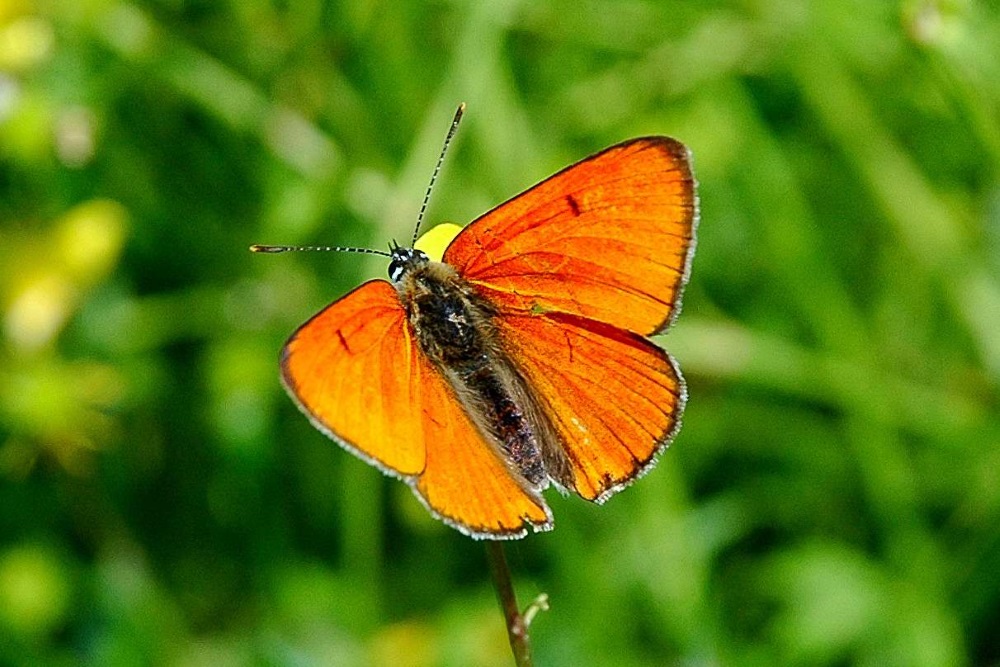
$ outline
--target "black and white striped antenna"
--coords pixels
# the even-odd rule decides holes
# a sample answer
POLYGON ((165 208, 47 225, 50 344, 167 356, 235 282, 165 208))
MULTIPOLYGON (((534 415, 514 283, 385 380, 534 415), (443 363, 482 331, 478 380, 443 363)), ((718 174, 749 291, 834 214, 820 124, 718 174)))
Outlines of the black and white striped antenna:
POLYGON ((312 251, 319 252, 346 252, 377 255, 389 257, 391 256, 389 252, 368 248, 364 248, 344 246, 299 246, 277 245, 267 245, 255 244, 250 246, 250 251, 260 253, 304 252, 312 251))
POLYGON ((439 157, 434 169, 419 212, 410 247, 414 247, 419 235, 419 231, 428 205, 432 190, 441 169, 446 153, 453 138, 458 128, 466 107, 464 101, 457 109, 441 150, 439 157))

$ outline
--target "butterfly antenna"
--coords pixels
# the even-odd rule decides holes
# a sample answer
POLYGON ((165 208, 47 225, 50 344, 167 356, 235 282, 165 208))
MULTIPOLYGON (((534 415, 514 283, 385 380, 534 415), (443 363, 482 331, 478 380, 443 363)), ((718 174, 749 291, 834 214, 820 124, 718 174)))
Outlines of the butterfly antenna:
POLYGON ((434 169, 419 212, 411 244, 411 248, 415 245, 418 237, 420 228, 428 205, 431 193, 443 163, 444 158, 450 144, 456 132, 466 107, 464 102, 459 105, 455 114, 450 128, 445 139, 439 158, 434 169))
POLYGON ((373 254, 387 257, 391 257, 390 253, 384 251, 367 248, 363 248, 339 246, 298 246, 276 245, 262 245, 256 244, 249 247, 251 252, 264 253, 303 252, 315 251, 316 252, 344 252, 364 254, 373 254))

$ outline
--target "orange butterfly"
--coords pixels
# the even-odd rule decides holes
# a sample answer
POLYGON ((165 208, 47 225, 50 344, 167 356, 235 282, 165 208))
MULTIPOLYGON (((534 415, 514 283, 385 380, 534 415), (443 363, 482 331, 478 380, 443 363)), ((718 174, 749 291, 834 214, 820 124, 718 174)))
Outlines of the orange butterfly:
POLYGON ((423 251, 391 246, 390 281, 370 280, 325 308, 291 335, 280 356, 284 387, 317 428, 351 452, 390 475, 403 479, 433 515, 475 539, 509 539, 552 528, 552 514, 540 493, 551 484, 600 504, 649 469, 677 432, 686 397, 685 383, 672 357, 646 337, 664 331, 676 316, 691 262, 698 212, 689 152, 679 141, 665 137, 646 137, 620 143, 571 166, 478 218, 449 243, 442 262, 431 261, 423 251))

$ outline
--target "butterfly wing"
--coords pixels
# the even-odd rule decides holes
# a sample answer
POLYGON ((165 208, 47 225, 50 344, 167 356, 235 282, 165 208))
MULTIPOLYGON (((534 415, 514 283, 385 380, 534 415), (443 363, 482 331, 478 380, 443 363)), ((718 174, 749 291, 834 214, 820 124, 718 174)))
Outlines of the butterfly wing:
POLYGON ((557 431, 571 477, 555 480, 589 500, 602 502, 649 468, 680 426, 679 420, 686 398, 684 381, 671 358, 660 348, 641 336, 599 322, 552 312, 544 315, 514 314, 497 318, 497 329, 505 348, 557 431))
POLYGON ((544 501, 501 461, 467 416, 451 388, 416 346, 394 288, 383 280, 367 282, 316 315, 293 334, 283 349, 281 363, 283 383, 292 397, 317 428, 356 455, 390 474, 405 479, 418 497, 437 517, 475 538, 522 537, 529 525, 542 530, 551 527, 551 514, 544 501))
POLYGON ((684 382, 671 357, 643 337, 664 330, 676 314, 694 246, 697 204, 687 148, 664 136, 633 140, 610 148, 559 173, 477 219, 454 240, 443 257, 496 309, 495 323, 503 345, 557 431, 570 472, 556 480, 584 498, 601 502, 648 469, 676 432, 686 397, 684 382))
POLYGON ((482 295, 504 312, 559 312, 577 315, 647 336, 664 329, 675 315, 693 251, 697 204, 687 148, 667 137, 648 137, 621 143, 567 168, 474 221, 448 246, 443 260, 455 267, 482 295))

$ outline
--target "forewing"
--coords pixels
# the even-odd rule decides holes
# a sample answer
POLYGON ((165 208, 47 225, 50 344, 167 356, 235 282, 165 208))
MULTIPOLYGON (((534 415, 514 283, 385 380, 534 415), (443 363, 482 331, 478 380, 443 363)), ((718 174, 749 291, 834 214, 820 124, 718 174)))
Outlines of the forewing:
POLYGON ((551 526, 551 514, 539 495, 508 469, 473 424, 444 378, 417 348, 394 288, 387 281, 369 281, 319 313, 294 333, 283 350, 281 366, 284 385, 315 426, 356 455, 407 481, 433 514, 466 533, 478 538, 506 538, 523 536, 529 524, 540 530, 551 526))
POLYGON ((697 204, 688 151, 681 143, 666 137, 648 137, 619 144, 567 168, 474 221, 450 245, 443 256, 481 295, 505 312, 557 312, 588 318, 644 335, 665 329, 675 314, 693 251, 697 204))
POLYGON ((669 354, 643 337, 602 323, 561 314, 533 315, 527 314, 498 317, 497 325, 503 344, 557 431, 572 474, 574 491, 588 500, 601 502, 647 470, 677 431, 686 396, 683 380, 669 354))
POLYGON ((316 427, 357 455, 398 476, 411 476, 423 472, 426 456, 426 442, 421 424, 427 371, 418 357, 407 328, 405 313, 391 285, 381 279, 364 284, 320 312, 296 331, 283 348, 281 366, 283 383, 290 394, 316 427))

